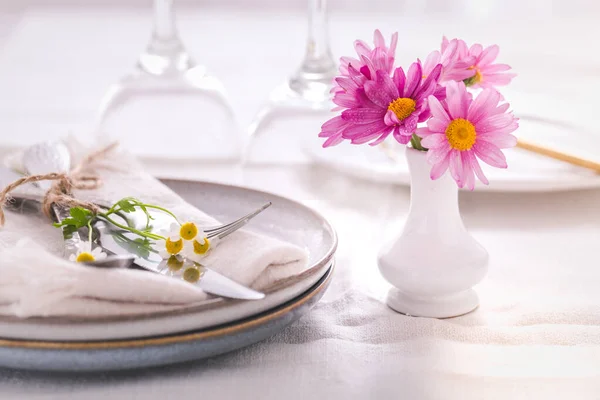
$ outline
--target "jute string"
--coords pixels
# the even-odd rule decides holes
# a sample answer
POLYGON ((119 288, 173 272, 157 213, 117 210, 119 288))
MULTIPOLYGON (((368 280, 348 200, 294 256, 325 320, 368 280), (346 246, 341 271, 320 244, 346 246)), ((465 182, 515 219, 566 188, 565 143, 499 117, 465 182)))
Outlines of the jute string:
POLYGON ((52 185, 45 195, 42 202, 42 210, 47 217, 52 218, 52 205, 55 204, 68 207, 83 207, 97 214, 100 210, 95 204, 74 198, 72 194, 72 189, 92 190, 102 186, 102 180, 96 175, 89 172, 94 162, 104 158, 118 146, 118 142, 112 144, 93 152, 84 157, 76 166, 66 173, 51 173, 40 175, 32 175, 21 178, 6 186, 0 193, 0 228, 5 224, 5 214, 3 208, 10 197, 10 192, 22 185, 29 183, 43 181, 53 181, 52 185))

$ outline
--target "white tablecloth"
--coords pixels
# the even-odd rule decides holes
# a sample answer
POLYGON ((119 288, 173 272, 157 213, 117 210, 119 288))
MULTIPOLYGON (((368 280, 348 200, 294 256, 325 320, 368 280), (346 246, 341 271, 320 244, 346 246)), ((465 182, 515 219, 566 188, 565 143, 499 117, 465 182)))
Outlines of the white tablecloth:
MULTIPOLYGON (((150 370, 81 375, 36 373, 0 370, 0 399, 155 399, 178 398, 233 399, 460 399, 600 399, 600 263, 597 251, 600 241, 600 191, 534 194, 462 193, 461 202, 465 224, 490 253, 490 273, 478 287, 482 307, 467 316, 444 320, 412 318, 391 312, 383 302, 388 286, 377 271, 375 256, 383 240, 398 231, 407 215, 409 189, 354 180, 309 164, 251 166, 243 170, 227 165, 201 166, 150 161, 147 168, 156 175, 215 180, 255 187, 297 199, 322 211, 338 230, 340 242, 334 279, 324 298, 311 313, 271 339, 231 354, 206 361, 150 370)), ((32 8, 4 15, 0 57, 0 135, 3 147, 31 143, 45 137, 60 136, 67 127, 83 132, 105 87, 126 70, 147 37, 148 22, 138 13, 126 10, 86 10, 72 11, 32 8), (110 49, 111 59, 102 58, 110 49), (110 23, 111 30, 100 29, 110 23)), ((229 22, 257 43, 277 31, 290 43, 272 63, 247 64, 248 72, 239 75, 235 64, 220 70, 227 86, 242 88, 233 101, 242 123, 247 123, 258 106, 258 99, 295 67, 302 50, 302 16, 275 11, 281 17, 261 21, 259 12, 245 14, 237 8, 228 15, 229 22), (269 24, 267 30, 244 29, 259 24, 269 24)), ((420 35, 420 42, 434 47, 440 33, 457 23, 452 20, 426 26, 400 14, 367 16, 351 14, 334 15, 332 31, 342 32, 334 40, 336 55, 348 52, 352 37, 368 37, 375 26, 400 29, 407 54, 414 48, 410 41, 420 35)), ((182 28, 194 50, 192 35, 201 38, 211 29, 232 47, 237 40, 214 9, 204 13, 184 13, 182 28), (206 25, 197 27, 193 23, 195 16, 206 25)), ((563 18, 561 32, 569 31, 571 36, 535 42, 541 59, 555 47, 585 61, 582 41, 588 25, 563 18)), ((514 53, 527 53, 528 30, 517 22, 502 29, 481 30, 482 40, 512 43, 514 53)), ((208 64, 226 65, 225 54, 211 51, 205 58, 208 64)), ((539 23, 540 37, 560 26, 539 23)), ((525 87, 542 89, 547 82, 526 80, 525 87)), ((553 87, 562 90, 574 89, 561 80, 553 87)), ((592 59, 581 71, 598 71, 592 59)), ((458 36, 465 27, 454 27, 451 34, 458 36)), ((535 76, 533 66, 521 74, 535 76)), ((269 50, 256 46, 261 56, 269 50)))

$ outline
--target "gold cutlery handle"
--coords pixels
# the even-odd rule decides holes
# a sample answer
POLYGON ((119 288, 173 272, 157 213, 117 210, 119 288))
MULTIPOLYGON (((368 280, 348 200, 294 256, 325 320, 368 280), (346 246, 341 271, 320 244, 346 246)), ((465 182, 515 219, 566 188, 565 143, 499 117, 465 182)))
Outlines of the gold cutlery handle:
POLYGON ((600 163, 582 158, 562 152, 549 148, 532 143, 522 139, 518 139, 517 145, 516 147, 538 154, 574 165, 592 170, 600 174, 600 163))

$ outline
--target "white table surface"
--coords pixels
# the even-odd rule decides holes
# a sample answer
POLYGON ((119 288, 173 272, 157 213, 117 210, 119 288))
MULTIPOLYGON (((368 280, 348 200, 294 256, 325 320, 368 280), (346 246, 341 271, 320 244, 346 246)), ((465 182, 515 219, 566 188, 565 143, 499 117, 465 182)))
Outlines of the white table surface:
MULTIPOLYGON (((382 242, 400 229, 408 211, 409 189, 354 180, 306 163, 239 167, 148 160, 148 169, 159 176, 205 179, 251 186, 295 198, 322 211, 338 230, 340 242, 334 281, 323 299, 310 314, 266 342, 212 360, 150 370, 81 375, 36 373, 0 370, 0 399, 164 399, 168 398, 263 399, 339 398, 350 399, 600 399, 600 260, 600 191, 530 194, 461 193, 460 201, 465 224, 490 253, 490 274, 478 287, 482 307, 467 316, 446 320, 417 319, 395 314, 383 303, 388 286, 376 269, 376 253, 382 242)), ((98 102, 106 87, 128 69, 148 37, 149 22, 141 9, 26 6, 7 8, 0 16, 0 145, 5 149, 63 135, 68 129, 85 139, 98 102)), ((401 3, 379 1, 369 14, 336 9, 332 16, 332 39, 335 55, 349 53, 354 37, 369 38, 374 27, 401 31, 400 48, 402 60, 417 56, 419 48, 437 46, 441 33, 501 43, 507 60, 521 72, 517 89, 543 94, 579 97, 599 86, 600 55, 583 51, 597 35, 598 8, 584 9, 589 3, 573 1, 548 8, 545 2, 507 2, 500 8, 493 2, 486 3, 491 13, 469 1, 460 2, 464 15, 422 15, 434 2, 399 10, 401 3)), ((189 7, 181 16, 181 30, 192 52, 220 76, 228 88, 235 88, 234 105, 242 125, 248 123, 271 87, 281 82, 300 60, 303 48, 303 16, 295 11, 253 11, 229 5, 229 13, 213 7, 204 12, 189 7), (246 61, 243 72, 219 47, 234 47, 246 61), (274 33, 289 45, 278 47, 277 57, 261 44, 270 41, 274 33), (238 45, 241 33, 256 49, 238 45), (267 60, 259 65, 252 58, 267 60)), ((596 121, 598 101, 591 97, 589 103, 564 110, 563 118, 596 121)))

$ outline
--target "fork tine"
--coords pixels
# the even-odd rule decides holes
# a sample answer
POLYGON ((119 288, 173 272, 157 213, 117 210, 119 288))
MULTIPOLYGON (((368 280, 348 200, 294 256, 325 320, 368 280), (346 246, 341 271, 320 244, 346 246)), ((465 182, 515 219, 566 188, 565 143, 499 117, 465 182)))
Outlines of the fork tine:
POLYGON ((239 219, 230 223, 213 229, 205 230, 205 233, 207 233, 207 237, 210 238, 217 236, 220 238, 222 238, 234 232, 244 226, 252 219, 273 204, 269 202, 262 206, 258 209, 239 219))

